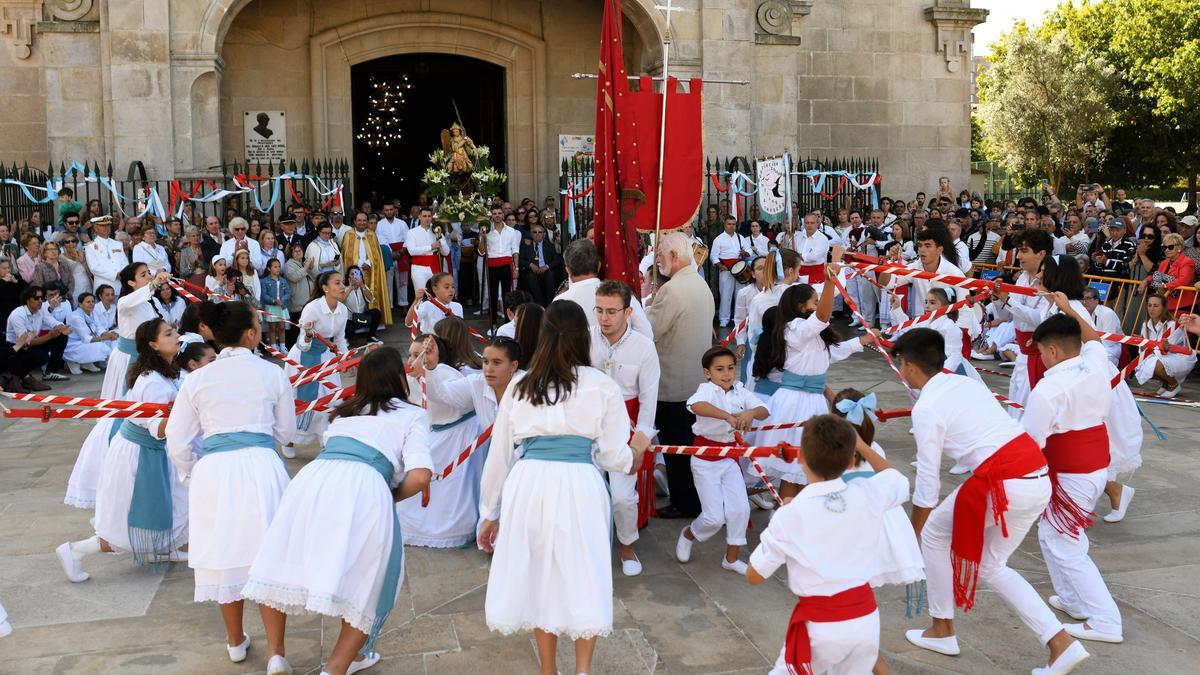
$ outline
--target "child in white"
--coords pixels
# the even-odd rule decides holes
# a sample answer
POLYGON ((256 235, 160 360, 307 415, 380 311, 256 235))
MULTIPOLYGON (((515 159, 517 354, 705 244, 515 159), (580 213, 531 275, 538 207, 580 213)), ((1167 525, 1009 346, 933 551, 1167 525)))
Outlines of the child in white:
MULTIPOLYGON (((1156 391, 1156 395, 1166 398, 1173 398, 1179 393, 1186 378, 1194 368, 1197 362, 1197 358, 1194 352, 1183 354, 1154 350, 1147 354, 1135 370, 1135 378, 1139 384, 1144 384, 1152 379, 1158 379, 1164 385, 1156 391)), ((1174 321, 1162 296, 1152 295, 1147 299, 1147 318, 1140 331, 1142 337, 1150 340, 1163 341, 1171 345, 1190 347, 1190 341, 1185 331, 1174 321)))
MULTIPOLYGON (((963 331, 958 324, 959 312, 951 312, 930 320, 923 320, 910 327, 926 327, 941 333, 945 344, 945 369, 956 374, 967 376, 982 382, 982 379, 969 361, 963 358, 963 331)), ((951 305, 946 289, 941 288, 931 288, 924 298, 924 313, 929 313, 951 305)), ((894 325, 910 319, 900 306, 899 297, 892 296, 892 315, 894 325)), ((969 309, 961 313, 973 317, 969 309)), ((905 331, 901 330, 892 337, 897 337, 905 331)), ((973 322, 977 329, 979 323, 973 322)))
POLYGON ((453 301, 455 290, 454 277, 449 273, 438 273, 431 278, 432 298, 451 311, 448 313, 429 299, 427 290, 423 287, 415 289, 415 300, 405 319, 406 326, 412 327, 415 323, 420 334, 433 334, 435 325, 444 318, 452 315, 464 318, 463 308, 460 303, 453 301))
POLYGON ((788 640, 770 672, 775 675, 803 672, 855 675, 871 672, 878 658, 880 616, 868 584, 879 572, 879 551, 883 545, 886 514, 908 501, 909 481, 863 442, 856 440, 853 429, 844 421, 825 414, 808 420, 803 437, 804 469, 809 475, 807 487, 775 513, 751 556, 747 576, 751 584, 760 584, 783 564, 787 566, 789 588, 799 599, 788 632, 788 640), (802 620, 809 607, 855 594, 863 595, 860 616, 844 620, 802 620), (852 462, 856 447, 877 474, 847 483, 841 476, 843 468, 852 462), (789 661, 789 651, 801 652, 789 661))
MULTIPOLYGON (((682 530, 676 548, 676 556, 683 564, 690 560, 693 541, 707 541, 725 525, 727 549, 721 567, 741 574, 745 574, 746 564, 738 559, 739 548, 745 545, 750 506, 740 466, 736 459, 692 456, 691 470, 701 505, 701 513, 691 524, 682 530)), ((734 431, 747 431, 752 421, 768 418, 768 408, 761 400, 737 381, 736 359, 729 349, 715 346, 703 355, 702 364, 707 382, 702 383, 687 403, 688 410, 697 416, 692 427, 696 445, 734 445, 734 431)))

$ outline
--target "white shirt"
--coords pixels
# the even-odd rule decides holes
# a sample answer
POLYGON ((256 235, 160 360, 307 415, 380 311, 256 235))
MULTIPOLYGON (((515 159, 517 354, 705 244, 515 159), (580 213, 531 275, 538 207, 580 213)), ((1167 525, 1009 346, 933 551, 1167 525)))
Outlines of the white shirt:
POLYGON ((484 374, 473 374, 455 378, 450 376, 439 367, 434 377, 426 377, 426 390, 427 404, 441 405, 456 410, 474 410, 481 429, 494 425, 498 409, 498 404, 494 391, 487 383, 484 374))
POLYGON ((435 241, 432 231, 422 226, 417 226, 408 230, 406 234, 405 247, 409 254, 413 256, 431 255, 435 253, 434 248, 436 243, 439 255, 450 255, 450 248, 444 236, 440 237, 435 241))
MULTIPOLYGON (((739 381, 735 381, 730 390, 726 391, 710 381, 701 383, 697 390, 686 402, 688 411, 695 414, 693 406, 699 403, 709 403, 717 408, 733 415, 755 408, 767 408, 765 402, 749 390, 739 381)), ((725 420, 697 415, 692 427, 693 434, 716 442, 731 443, 735 440, 733 427, 725 420)))
POLYGON ((154 296, 151 301, 152 305, 162 316, 166 321, 176 327, 178 326, 187 303, 181 298, 176 297, 175 301, 168 306, 164 305, 162 301, 154 296))
POLYGON ((888 469, 875 475, 846 483, 841 478, 810 484, 788 504, 776 510, 749 559, 750 566, 767 578, 786 563, 788 588, 797 596, 829 596, 868 583, 879 571, 879 552, 884 546, 884 513, 908 500, 909 487, 907 479, 895 469, 888 469), (827 508, 827 496, 837 493, 843 498, 837 508, 827 508))
POLYGON ((340 417, 332 421, 322 436, 322 446, 332 438, 341 436, 353 439, 372 447, 386 457, 393 467, 393 478, 390 487, 396 487, 402 482, 407 472, 416 469, 434 470, 429 450, 429 422, 424 410, 395 398, 391 403, 397 407, 388 411, 380 411, 373 415, 361 415, 350 417, 340 417))
POLYGON ((611 344, 598 327, 591 327, 591 365, 610 376, 618 385, 624 400, 637 399, 639 407, 635 426, 649 437, 653 437, 660 375, 660 366, 655 346, 652 340, 628 327, 616 344, 611 344))
MULTIPOLYGON (((759 289, 753 284, 749 284, 739 289, 735 297, 733 320, 735 328, 741 325, 741 322, 747 318, 749 314, 749 306, 753 297, 759 293, 759 289)), ((739 331, 735 338, 735 344, 742 345, 747 343, 748 330, 744 329, 739 331)))
MULTIPOLYGON (((153 296, 153 288, 149 283, 141 288, 118 298, 116 304, 116 328, 119 336, 131 340, 135 339, 137 329, 142 323, 157 317, 153 307, 150 302, 153 296)), ((98 304, 97 310, 101 309, 98 304)))
POLYGON ((767 236, 762 234, 756 235, 753 234, 746 238, 750 245, 750 250, 754 257, 765 257, 769 252, 769 245, 770 241, 767 236))
POLYGON ((767 310, 777 306, 784 291, 790 286, 801 282, 797 281, 792 284, 786 284, 780 280, 769 289, 763 289, 751 297, 748 307, 748 316, 747 335, 752 342, 757 343, 757 337, 762 329, 762 319, 767 310))
MULTIPOLYGON (((435 325, 444 318, 447 318, 447 314, 431 302, 424 301, 417 308, 416 313, 418 329, 422 334, 433 334, 435 325)), ((452 301, 447 305, 454 315, 460 318, 464 318, 464 311, 460 303, 452 301)))
POLYGON ((742 252, 748 256, 751 252, 749 240, 735 233, 731 235, 725 232, 721 232, 713 240, 710 252, 710 261, 715 265, 723 260, 732 259, 740 259, 742 252))
MULTIPOLYGON (((326 299, 322 297, 313 300, 304 306, 298 323, 303 327, 311 321, 314 333, 319 334, 334 344, 340 352, 348 351, 348 346, 345 336, 345 327, 349 317, 349 309, 339 301, 334 309, 330 309, 326 299)), ((307 351, 315 337, 310 340, 302 328, 297 339, 296 346, 302 351, 307 351)))
POLYGON ((51 329, 63 323, 50 315, 43 301, 43 306, 36 314, 31 314, 26 305, 20 305, 11 312, 7 320, 6 340, 11 344, 15 344, 19 336, 32 331, 36 338, 38 331, 51 329))
MULTIPOLYGON (((428 388, 431 381, 440 380, 444 385, 448 382, 455 382, 465 379, 466 374, 455 368, 445 363, 439 363, 435 369, 425 371, 426 391, 426 404, 425 409, 431 424, 448 424, 456 421, 473 409, 471 403, 458 400, 440 398, 436 400, 428 398, 428 388)), ((422 399, 420 382, 409 374, 408 378, 409 390, 409 401, 420 407, 422 399)))
MULTIPOLYGON (((925 320, 918 323, 897 333, 892 339, 914 328, 925 327, 936 331, 942 335, 944 343, 945 362, 943 367, 952 372, 956 372, 963 362, 962 349, 963 335, 960 327, 945 314, 931 321, 925 320)), ((891 308, 893 322, 898 324, 906 321, 910 318, 902 309, 891 308)))
POLYGON ((793 248, 801 256, 801 264, 805 266, 823 264, 827 261, 830 248, 830 239, 818 230, 810 236, 805 229, 802 228, 793 233, 793 248))
MULTIPOLYGON (((1090 315, 1093 324, 1098 331, 1116 334, 1124 334, 1121 322, 1115 311, 1103 304, 1098 304, 1095 312, 1090 315)), ((1115 341, 1101 340, 1113 366, 1119 364, 1120 357, 1124 346, 1115 341)))
POLYGON ((852 234, 853 228, 848 223, 844 226, 833 227, 832 232, 833 236, 829 237, 831 245, 839 245, 849 251, 853 243, 852 234))
POLYGON ((119 287, 117 279, 120 272, 129 262, 122 243, 110 238, 95 237, 84 249, 87 266, 91 272, 95 281, 95 288, 105 283, 117 291, 119 287))
POLYGON ((527 400, 517 398, 515 385, 524 375, 515 376, 501 402, 493 431, 492 442, 483 472, 480 489, 480 519, 497 520, 501 512, 501 494, 511 466, 524 452, 519 443, 526 438, 551 435, 579 435, 593 440, 592 460, 602 470, 629 473, 634 455, 628 445, 631 424, 619 388, 611 378, 592 368, 579 367, 576 383, 569 395, 548 406, 535 406, 527 400))
POLYGON ((863 348, 861 343, 856 337, 828 347, 818 335, 830 324, 820 320, 815 312, 807 318, 794 318, 786 327, 784 333, 786 348, 784 369, 800 375, 815 375, 826 373, 831 362, 848 358, 851 354, 861 352, 863 348))
POLYGON ((487 258, 492 259, 518 256, 521 243, 521 233, 515 228, 506 225, 502 228, 496 225, 486 234, 487 244, 487 258))
POLYGON ((402 244, 405 242, 408 229, 408 225, 404 220, 397 218, 390 220, 381 217, 378 222, 376 232, 377 237, 381 245, 388 246, 399 243, 402 244))
MULTIPOLYGON (((998 307, 995 313, 1001 320, 1012 318, 1015 330, 1023 332, 1033 332, 1045 317, 1047 310, 1051 306, 1041 297, 1034 295, 1009 294, 1008 304, 996 303, 998 307)), ((1036 288, 1036 281, 1023 270, 1015 280, 1015 285, 1030 288, 1036 288)), ((1085 310, 1080 316, 1088 315, 1085 310)))
POLYGON ((93 318, 103 333, 104 332, 115 329, 117 321, 117 303, 115 302, 107 308, 102 303, 98 301, 93 310, 93 318))
POLYGON ((227 347, 220 352, 212 363, 189 374, 180 389, 167 423, 167 451, 181 478, 188 477, 197 460, 191 440, 199 433, 206 438, 220 433, 245 432, 270 434, 280 446, 291 442, 296 430, 295 406, 292 386, 281 368, 240 347, 227 347))
POLYGON ((515 321, 509 321, 497 328, 496 336, 515 339, 516 326, 515 321))
POLYGON ((1065 360, 1048 369, 1029 394, 1025 410, 1020 421, 1032 438, 1044 449, 1048 436, 1065 432, 1087 429, 1103 424, 1110 414, 1112 399, 1108 370, 1109 366, 1106 352, 1098 340, 1083 343, 1080 355, 1065 360))
MULTIPOLYGON (((169 380, 157 372, 149 371, 141 374, 135 381, 134 385, 123 398, 133 401, 168 404, 175 400, 181 383, 180 379, 169 380)), ((128 418, 132 423, 149 431, 155 438, 164 439, 166 434, 160 435, 157 431, 162 420, 161 418, 128 418)))
POLYGON ((961 276, 969 276, 972 265, 969 254, 969 249, 966 243, 959 239, 955 239, 953 243, 959 260, 959 267, 964 274, 961 276))
MULTIPOLYGON (((251 265, 257 269, 265 265, 265 261, 262 252, 260 244, 255 240, 245 236, 242 241, 246 244, 246 250, 248 250, 251 265)), ((236 238, 231 237, 225 240, 221 247, 219 254, 226 259, 227 262, 232 268, 234 255, 239 243, 236 238)))
MULTIPOLYGON (((566 290, 554 298, 554 300, 570 300, 580 305, 584 311, 590 326, 594 328, 598 328, 598 321, 595 311, 595 291, 602 281, 598 278, 592 277, 571 282, 566 290)), ((629 325, 636 331, 653 340, 653 330, 642 306, 637 298, 631 298, 631 307, 633 311, 629 320, 629 325)))
MULTIPOLYGON (((911 306, 923 306, 924 300, 930 288, 942 288, 948 291, 949 298, 952 303, 965 296, 966 291, 962 290, 941 282, 934 282, 924 279, 901 277, 893 274, 888 285, 889 289, 895 288, 907 284, 911 285, 909 295, 911 306)), ((936 274, 945 274, 966 277, 961 269, 942 257, 936 270, 936 274)), ((922 263, 918 258, 905 266, 912 270, 919 271, 925 270, 922 263)))
POLYGON ((172 271, 172 267, 165 249, 161 245, 157 244, 151 245, 143 241, 133 248, 132 255, 132 262, 138 262, 145 263, 150 268, 151 272, 156 272, 160 270, 172 271))
POLYGON ((71 329, 68 339, 68 343, 89 343, 96 337, 105 332, 96 321, 98 317, 95 308, 90 316, 84 312, 82 308, 76 308, 67 318, 66 323, 71 329))
POLYGON ((915 506, 934 508, 939 501, 941 461, 943 454, 973 471, 1004 445, 1024 433, 1024 428, 1007 413, 984 384, 971 378, 952 374, 938 373, 927 382, 912 410, 913 425, 917 448, 917 475, 912 501, 915 506))

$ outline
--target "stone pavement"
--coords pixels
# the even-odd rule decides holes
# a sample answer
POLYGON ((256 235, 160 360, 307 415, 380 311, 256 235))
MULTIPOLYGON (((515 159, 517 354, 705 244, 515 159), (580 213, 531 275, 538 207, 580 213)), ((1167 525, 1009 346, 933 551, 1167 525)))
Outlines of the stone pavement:
MULTIPOLYGON (((174 565, 164 578, 141 570, 126 556, 92 556, 85 565, 93 578, 79 585, 66 582, 52 552, 57 544, 89 535, 88 512, 63 506, 62 499, 75 456, 89 426, 84 422, 0 420, 0 596, 16 632, 0 641, 0 673, 262 673, 266 659, 262 627, 252 607, 247 610, 247 628, 255 642, 245 663, 231 664, 222 650, 223 628, 215 605, 192 603, 193 577, 186 565, 174 565)), ((1093 555, 1119 603, 1125 621, 1124 645, 1087 644, 1093 656, 1078 673, 1194 673, 1200 660, 1200 584, 1200 462, 1195 409, 1153 405, 1145 411, 1171 438, 1163 443, 1147 432, 1144 466, 1131 479, 1138 491, 1127 520, 1114 526, 1100 522, 1091 532, 1093 555)), ((757 589, 720 567, 721 542, 697 544, 692 561, 684 566, 673 560, 673 544, 684 521, 653 520, 637 545, 645 570, 640 577, 615 579, 614 633, 599 642, 595 673, 766 673, 780 648, 793 601, 780 575, 757 589)), ((488 631, 483 616, 488 557, 478 551, 407 548, 407 581, 378 649, 385 658, 373 673, 535 673, 538 665, 532 634, 504 636, 488 631)), ((953 659, 912 648, 903 638, 904 629, 926 625, 927 617, 906 619, 903 588, 880 589, 883 654, 896 673, 968 673, 982 675, 1025 672, 1044 663, 1044 649, 994 593, 982 587, 976 610, 957 621, 963 654, 953 659)), ((879 392, 883 407, 907 407, 907 396, 878 355, 864 354, 834 366, 831 383, 879 392)), ((289 621, 288 657, 298 673, 316 672, 336 637, 336 621, 299 616, 289 621)), ((914 445, 905 419, 880 426, 879 441, 902 472, 912 478, 914 445)), ((1052 591, 1033 533, 1010 562, 1046 596, 1052 591)), ((55 393, 92 394, 99 388, 100 376, 86 374, 54 388, 55 393)), ((574 660, 568 643, 560 645, 558 669, 570 673, 574 660)), ((300 459, 287 462, 293 475, 317 449, 301 447, 300 459)), ((767 513, 755 510, 751 546, 767 521, 767 513)), ((1003 392, 1004 379, 987 375, 992 388, 1003 392)), ((1187 385, 1183 397, 1200 398, 1197 386, 1187 385)), ((391 341, 403 338, 395 328, 384 335, 391 341)))

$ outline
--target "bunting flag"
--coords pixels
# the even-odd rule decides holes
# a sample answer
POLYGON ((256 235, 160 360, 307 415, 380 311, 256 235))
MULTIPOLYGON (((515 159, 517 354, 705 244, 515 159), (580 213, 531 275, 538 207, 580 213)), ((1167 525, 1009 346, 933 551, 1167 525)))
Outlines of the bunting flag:
POLYGON ((758 178, 758 203, 761 213, 766 221, 772 223, 779 223, 786 219, 788 204, 788 187, 789 177, 784 156, 774 158, 757 160, 756 174, 758 178))
POLYGON ((667 232, 694 222, 700 208, 705 178, 702 121, 702 86, 699 78, 689 80, 686 92, 682 92, 677 78, 668 77, 662 94, 655 92, 651 77, 640 77, 638 91, 631 96, 638 125, 637 146, 633 148, 621 147, 622 153, 639 151, 636 156, 646 200, 636 207, 632 220, 639 232, 654 232, 657 227, 667 232), (662 198, 660 221, 656 224, 659 170, 660 131, 667 135, 663 149, 662 198), (666 123, 660 128, 664 98, 666 103, 666 123))
POLYGON ((638 296, 641 278, 637 266, 637 234, 627 219, 636 205, 646 201, 638 165, 637 115, 630 103, 630 91, 623 61, 620 10, 619 0, 605 0, 598 68, 594 165, 594 237, 602 267, 601 274, 604 278, 624 281, 638 296))

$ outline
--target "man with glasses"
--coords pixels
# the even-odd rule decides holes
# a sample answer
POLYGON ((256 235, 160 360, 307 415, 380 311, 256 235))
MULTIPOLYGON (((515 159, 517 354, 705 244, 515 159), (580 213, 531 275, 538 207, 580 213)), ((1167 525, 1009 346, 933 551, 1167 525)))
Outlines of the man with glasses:
POLYGON ((71 238, 84 241, 86 243, 88 241, 81 229, 81 219, 78 213, 66 215, 63 220, 63 229, 57 232, 51 237, 50 241, 59 243, 63 243, 66 239, 71 238))
POLYGON ((553 245, 545 239, 545 228, 541 224, 532 227, 531 242, 521 244, 519 256, 519 266, 523 283, 539 305, 546 306, 554 299, 554 293, 559 282, 558 271, 562 265, 561 257, 553 245))
POLYGON ((60 373, 66 368, 63 356, 70 328, 54 318, 44 309, 46 293, 41 286, 27 286, 20 294, 21 305, 10 313, 6 327, 6 341, 16 353, 13 359, 19 362, 23 373, 16 372, 13 367, 9 367, 10 372, 21 378, 21 386, 32 391, 43 391, 49 389, 32 372, 42 365, 46 366, 45 380, 64 381, 70 378, 60 373))
POLYGON ((219 255, 225 258, 231 266, 235 252, 239 250, 247 250, 249 254, 251 263, 257 270, 265 267, 265 260, 259 242, 247 236, 249 224, 243 217, 235 217, 229 222, 230 239, 225 240, 221 247, 219 255))
POLYGON ((110 238, 113 220, 109 217, 101 217, 92 221, 95 238, 84 250, 87 266, 93 276, 94 286, 107 285, 114 289, 119 289, 118 276, 120 272, 129 262, 124 246, 119 242, 110 238))

